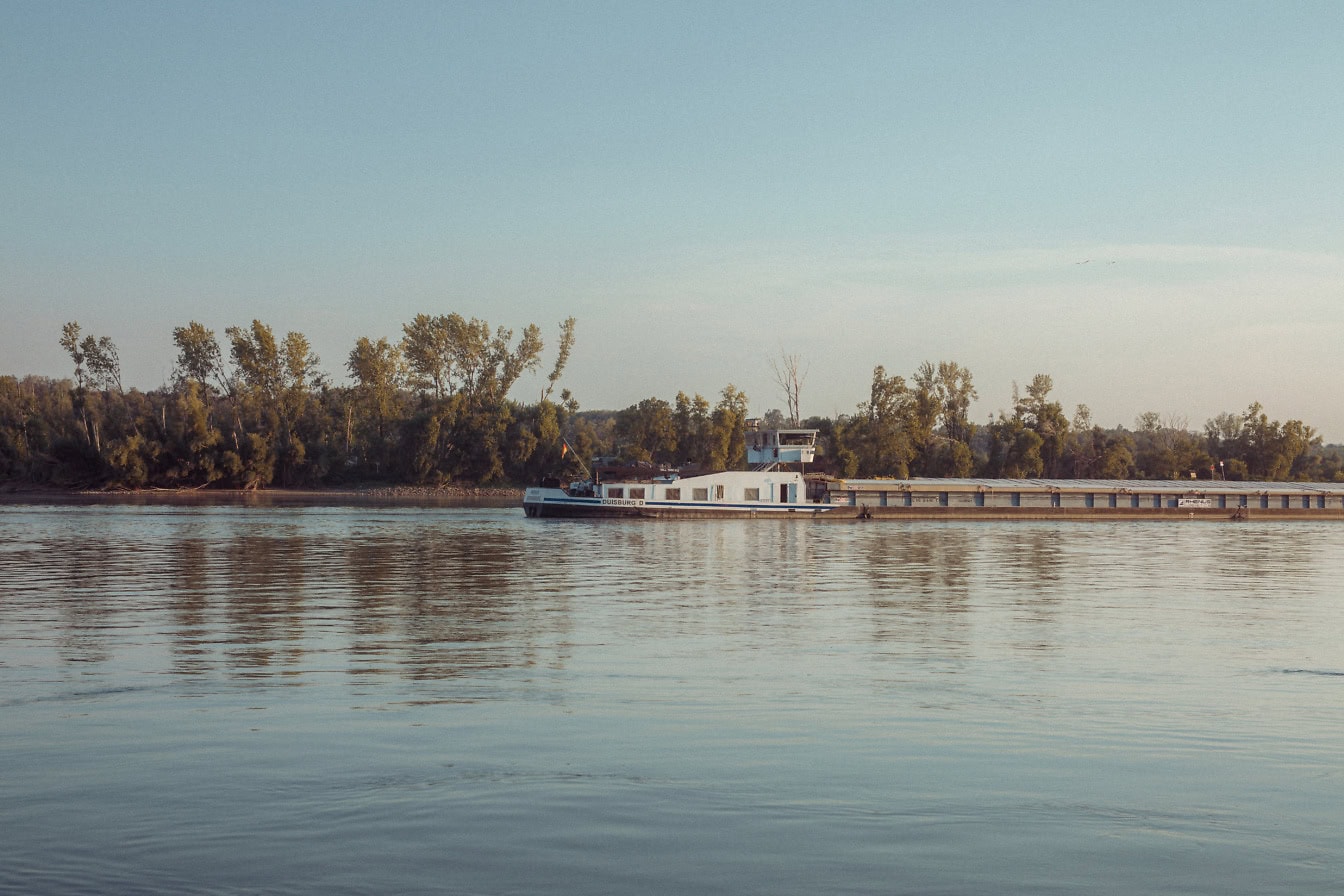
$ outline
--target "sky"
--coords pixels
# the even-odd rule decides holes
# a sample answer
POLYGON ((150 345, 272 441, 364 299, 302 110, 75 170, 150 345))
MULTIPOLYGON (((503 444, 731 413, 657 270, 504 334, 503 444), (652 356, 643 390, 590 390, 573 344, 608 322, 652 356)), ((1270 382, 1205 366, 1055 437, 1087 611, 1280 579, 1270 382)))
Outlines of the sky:
POLYGON ((345 360, 358 337, 397 339, 415 314, 459 314, 516 330, 536 322, 549 342, 542 369, 520 381, 514 397, 535 401, 544 387, 561 320, 577 317, 577 341, 563 380, 584 409, 616 409, 683 391, 715 400, 728 383, 747 393, 754 415, 786 406, 770 363, 787 354, 801 358, 803 416, 852 413, 867 397, 875 366, 909 377, 925 361, 956 361, 974 374, 976 423, 1011 407, 1013 387, 1046 372, 1067 414, 1085 403, 1097 424, 1129 427, 1145 411, 1198 431, 1210 417, 1260 402, 1273 420, 1303 419, 1329 441, 1344 442, 1344 404, 1338 400, 1338 346, 1344 333, 1344 5, 1336 2, 824 2, 69 2, 1 0, 0 18, 0 374, 72 375, 57 338, 67 320, 118 345, 126 384, 152 390, 172 379, 173 329, 196 320, 217 332, 255 320, 307 336, 334 382, 347 382, 345 360))

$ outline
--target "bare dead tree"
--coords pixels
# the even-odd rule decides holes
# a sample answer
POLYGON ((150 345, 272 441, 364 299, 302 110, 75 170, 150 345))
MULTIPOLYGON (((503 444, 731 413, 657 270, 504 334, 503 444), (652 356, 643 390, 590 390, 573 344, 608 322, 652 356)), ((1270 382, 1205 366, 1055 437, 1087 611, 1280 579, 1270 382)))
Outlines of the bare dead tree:
POLYGON ((801 422, 800 411, 800 392, 807 375, 807 370, 800 355, 785 353, 781 347, 780 356, 769 361, 775 381, 782 391, 786 400, 788 416, 792 426, 799 426, 801 422))

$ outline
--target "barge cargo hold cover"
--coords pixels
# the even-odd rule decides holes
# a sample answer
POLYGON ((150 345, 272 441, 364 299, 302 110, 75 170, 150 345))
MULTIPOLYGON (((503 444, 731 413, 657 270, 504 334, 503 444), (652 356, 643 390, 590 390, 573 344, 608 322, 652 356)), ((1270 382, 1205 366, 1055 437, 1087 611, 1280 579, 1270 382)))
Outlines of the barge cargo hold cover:
POLYGON ((981 518, 1082 519, 1123 518, 1292 519, 1344 519, 1344 483, 1249 482, 1209 480, 910 479, 832 479, 809 476, 809 494, 812 500, 835 507, 831 517, 972 519, 981 518))

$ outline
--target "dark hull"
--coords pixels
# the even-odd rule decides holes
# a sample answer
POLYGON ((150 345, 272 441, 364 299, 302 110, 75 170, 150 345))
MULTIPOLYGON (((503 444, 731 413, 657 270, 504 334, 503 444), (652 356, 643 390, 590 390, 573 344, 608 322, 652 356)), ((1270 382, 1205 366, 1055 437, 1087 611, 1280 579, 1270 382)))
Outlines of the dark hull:
POLYGON ((1253 508, 1129 508, 1037 507, 881 507, 864 508, 844 505, 835 507, 824 517, 829 520, 894 520, 993 521, 997 520, 1076 521, 1167 521, 1190 520, 1219 521, 1335 521, 1344 520, 1344 510, 1337 509, 1253 508))
POLYGON ((560 489, 529 489, 523 503, 528 516, 576 518, 723 519, 756 519, 777 516, 791 519, 992 521, 997 520, 1077 521, 1132 520, 1279 521, 1344 520, 1344 486, 1337 484, 1253 483, 1236 484, 1067 481, 993 481, 992 486, 955 480, 854 481, 830 483, 807 503, 780 504, 713 501, 708 502, 572 496, 560 489))
POLYGON ((853 508, 833 508, 828 505, 804 505, 784 510, 755 510, 736 507, 711 508, 687 508, 681 509, 653 506, 635 507, 581 506, 547 503, 525 503, 524 508, 527 516, 540 518, 637 519, 758 519, 762 518, 809 519, 828 516, 833 510, 848 510, 853 508))
POLYGON ((858 507, 850 505, 810 504, 784 510, 761 511, 738 507, 677 509, 655 506, 628 507, 546 503, 525 503, 524 508, 529 517, 580 519, 754 519, 773 518, 839 521, 885 520, 998 521, 1167 521, 1190 520, 1215 521, 1271 521, 1344 520, 1344 510, 1336 508, 1122 508, 975 506, 941 507, 858 507))

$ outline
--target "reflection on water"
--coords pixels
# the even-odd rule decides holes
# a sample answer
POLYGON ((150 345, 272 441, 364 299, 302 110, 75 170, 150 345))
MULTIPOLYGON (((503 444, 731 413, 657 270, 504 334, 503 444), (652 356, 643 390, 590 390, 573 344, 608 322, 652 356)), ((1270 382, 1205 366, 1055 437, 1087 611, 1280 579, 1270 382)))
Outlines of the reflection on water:
POLYGON ((226 506, 190 509, 152 506, 5 510, 0 570, 10 584, 4 613, 54 614, 54 647, 63 663, 99 664, 146 634, 143 626, 161 615, 174 673, 302 680, 314 674, 385 675, 427 681, 533 665, 563 669, 576 620, 596 600, 612 615, 607 624, 636 626, 648 638, 741 629, 805 639, 841 599, 856 598, 850 609, 864 608, 863 628, 852 633, 881 652, 937 650, 946 658, 971 655, 987 607, 1003 607, 1021 645, 1050 650, 1059 616, 1076 613, 1079 594, 1140 594, 1194 582, 1237 602, 1205 608, 1254 625, 1243 613, 1248 600, 1279 608, 1288 596, 1320 587, 1323 550, 1331 561, 1334 543, 1307 526, 1215 528, 1156 525, 938 524, 800 525, 789 522, 519 525, 512 510, 302 507, 252 510, 226 506))
POLYGON ((1050 892, 1337 893, 1342 878, 1339 682, 1344 681, 1343 530, 1336 524, 817 523, 806 521, 599 522, 528 520, 514 508, 145 505, 0 508, 0 830, 0 892, 808 892, 1050 892))
MULTIPOLYGON (((199 674, 214 670, 250 678, 292 676, 298 684, 308 675, 338 671, 357 676, 396 674, 419 680, 533 663, 534 623, 562 623, 522 587, 526 566, 516 534, 498 527, 460 532, 422 515, 392 515, 347 526, 336 511, 305 511, 303 526, 279 517, 268 520, 215 519, 210 541, 198 526, 190 526, 178 537, 160 539, 129 531, 121 555, 135 558, 137 587, 161 575, 173 626, 171 647, 177 672, 199 674)), ((101 590, 99 605, 129 607, 140 592, 127 592, 124 582, 101 590)))
POLYGON ((1209 588, 1237 603, 1203 608, 1241 624, 1261 621, 1244 615, 1247 602, 1263 602, 1271 613, 1292 595, 1320 588, 1324 562, 1337 562, 1329 529, 1144 525, 946 524, 802 525, 765 521, 748 525, 581 523, 521 526, 511 510, 313 508, 250 510, 231 507, 7 509, 1 520, 8 547, 0 556, 7 587, 6 616, 52 617, 54 646, 62 663, 101 664, 146 636, 145 626, 163 623, 173 672, 262 678, 333 673, 429 680, 536 665, 564 668, 569 635, 595 601, 611 616, 604 625, 635 626, 648 637, 746 630, 802 639, 851 595, 866 620, 853 634, 882 650, 937 649, 949 658, 972 649, 988 608, 1006 609, 1009 627, 1031 633, 1019 643, 1052 648, 1051 625, 1077 612, 1080 594, 1134 595, 1187 587, 1209 588))

